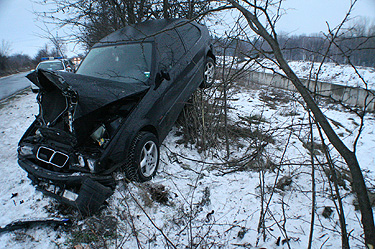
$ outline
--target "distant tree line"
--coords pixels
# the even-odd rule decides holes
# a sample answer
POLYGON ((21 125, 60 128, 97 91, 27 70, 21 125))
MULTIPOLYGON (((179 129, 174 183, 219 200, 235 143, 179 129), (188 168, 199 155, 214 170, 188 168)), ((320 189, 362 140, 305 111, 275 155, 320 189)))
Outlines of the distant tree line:
MULTIPOLYGON (((375 25, 367 26, 361 22, 355 22, 352 26, 341 33, 334 43, 330 45, 327 37, 318 34, 314 35, 295 35, 279 34, 278 37, 279 44, 285 59, 291 61, 295 61, 299 60, 321 62, 324 56, 326 62, 332 62, 340 64, 346 64, 351 63, 357 66, 362 66, 375 67, 375 25), (328 46, 330 46, 329 53, 326 53, 328 46)), ((215 41, 217 53, 223 56, 223 44, 226 44, 226 55, 235 56, 241 60, 247 57, 251 57, 262 56, 262 54, 268 54, 271 50, 270 46, 261 39, 252 40, 236 39, 231 39, 230 44, 222 38, 216 38, 215 41)))
POLYGON ((40 62, 42 57, 52 57, 60 55, 55 49, 50 50, 47 45, 46 45, 37 51, 36 55, 32 59, 29 55, 21 54, 23 53, 14 54, 10 55, 11 47, 10 43, 3 40, 0 45, 0 77, 19 72, 30 70, 36 67, 36 65, 40 62))
POLYGON ((14 73, 31 68, 33 66, 33 62, 32 60, 28 55, 20 54, 9 55, 11 50, 11 45, 8 41, 2 40, 0 44, 0 77, 3 76, 14 73))
POLYGON ((322 62, 323 56, 327 56, 328 62, 334 62, 340 64, 347 64, 350 60, 354 65, 361 66, 366 66, 375 67, 375 33, 367 35, 359 35, 347 33, 342 34, 332 47, 329 53, 325 55, 329 42, 325 37, 317 35, 318 36, 307 36, 303 35, 297 36, 280 36, 279 41, 282 48, 284 57, 288 60, 296 61, 295 60, 313 61, 322 62))

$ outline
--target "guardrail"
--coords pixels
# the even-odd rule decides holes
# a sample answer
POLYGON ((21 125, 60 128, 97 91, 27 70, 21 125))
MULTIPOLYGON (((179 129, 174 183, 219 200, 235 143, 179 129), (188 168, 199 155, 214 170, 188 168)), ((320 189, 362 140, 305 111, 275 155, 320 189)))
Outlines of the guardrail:
MULTIPOLYGON (((319 81, 317 82, 305 79, 301 79, 301 81, 310 91, 315 93, 320 96, 329 97, 336 101, 339 101, 350 106, 364 108, 365 106, 367 111, 375 111, 375 90, 367 90, 362 88, 356 87, 346 86, 324 82, 319 81)), ((276 74, 271 74, 260 72, 256 72, 252 71, 247 73, 246 79, 244 83, 246 84, 246 82, 272 86, 286 90, 297 91, 292 83, 287 77, 276 74)))

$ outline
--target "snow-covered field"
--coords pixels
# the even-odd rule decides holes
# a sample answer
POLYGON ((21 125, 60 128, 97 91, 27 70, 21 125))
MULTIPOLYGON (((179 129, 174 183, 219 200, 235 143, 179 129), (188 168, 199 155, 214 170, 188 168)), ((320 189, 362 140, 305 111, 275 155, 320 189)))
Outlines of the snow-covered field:
MULTIPOLYGON (((344 65, 332 63, 324 63, 321 67, 319 73, 318 81, 328 82, 330 83, 356 87, 366 88, 366 84, 368 84, 368 89, 375 89, 375 68, 367 67, 356 67, 358 75, 352 66, 348 65, 344 65)), ((320 63, 314 63, 302 61, 293 61, 288 63, 300 78, 308 78, 307 75, 309 75, 311 70, 311 77, 315 78, 318 72, 319 66, 320 68, 320 63)))
MULTIPOLYGON (((319 81, 347 86, 365 88, 375 90, 375 68, 371 67, 366 67, 356 66, 355 69, 350 65, 338 64, 330 62, 327 62, 323 64, 317 62, 313 63, 308 61, 289 61, 289 65, 298 77, 306 79, 314 79, 318 76, 319 81)), ((236 66, 240 68, 245 64, 248 69, 260 72, 270 73, 271 74, 275 72, 285 75, 284 74, 281 69, 276 66, 271 60, 265 59, 260 59, 246 64, 246 61, 239 62, 236 66)), ((237 59, 234 57, 226 56, 226 64, 231 65, 232 61, 237 59)), ((223 58, 222 57, 218 59, 222 62, 223 58)))
MULTIPOLYGON (((295 100, 299 98, 284 91, 254 87, 254 89, 238 89, 233 91, 230 116, 237 126, 259 131, 272 136, 273 141, 266 146, 261 160, 241 171, 227 172, 231 169, 223 166, 218 156, 224 151, 206 155, 197 151, 193 145, 184 146, 177 142, 181 137, 177 135, 177 128, 172 129, 161 147, 161 162, 158 174, 151 182, 143 184, 125 184, 119 181, 117 190, 109 200, 108 207, 95 217, 76 222, 71 231, 60 228, 40 227, 0 234, 0 248, 67 248, 80 244, 84 246, 91 240, 91 248, 104 248, 103 242, 108 248, 166 248, 172 244, 176 248, 257 248, 288 248, 287 243, 293 248, 306 248, 310 230, 311 208, 311 169, 309 152, 305 147, 309 138, 308 117, 305 110, 295 100), (265 240, 258 230, 261 211, 265 209, 269 205, 264 218, 265 240), (284 184, 278 185, 281 179, 285 180, 284 184)), ((61 216, 61 212, 54 211, 57 202, 35 190, 26 174, 18 165, 16 159, 17 142, 38 112, 35 96, 31 91, 26 91, 0 106, 1 169, 0 208, 0 227, 16 219, 61 216)), ((315 166, 316 198, 316 207, 313 248, 340 248, 341 242, 339 222, 330 191, 330 184, 317 162, 315 166), (332 209, 333 213, 326 218, 322 215, 324 208, 332 209)), ((367 114, 364 129, 358 144, 357 156, 370 188, 375 189, 375 137, 373 133, 375 126, 375 115, 367 114)), ((324 104, 323 110, 347 145, 351 146, 358 131, 359 117, 329 104, 324 104)), ((346 222, 352 248, 364 248, 359 213, 353 205, 354 195, 342 185, 339 192, 343 198, 346 222)), ((252 153, 253 149, 248 147, 249 139, 242 138, 243 147, 230 147, 233 159, 252 153)), ((337 154, 332 152, 334 162, 339 166, 345 168, 337 154)), ((319 133, 314 129, 315 142, 319 144, 319 133)), ((349 187, 349 183, 342 172, 342 182, 349 187)), ((318 159, 324 161, 321 151, 317 151, 318 159)))

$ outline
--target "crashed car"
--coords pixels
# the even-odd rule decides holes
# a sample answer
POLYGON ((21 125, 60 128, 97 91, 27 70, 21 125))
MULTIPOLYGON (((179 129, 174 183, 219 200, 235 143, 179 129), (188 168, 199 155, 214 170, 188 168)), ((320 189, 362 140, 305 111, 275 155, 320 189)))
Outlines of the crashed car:
POLYGON ((215 59, 210 37, 206 27, 190 20, 180 19, 167 19, 150 21, 128 26, 109 35, 94 45, 75 73, 41 70, 31 73, 26 77, 40 88, 37 98, 39 106, 39 114, 20 140, 18 150, 18 163, 27 172, 28 176, 41 191, 76 207, 84 213, 95 211, 112 192, 116 185, 113 173, 120 169, 124 171, 128 180, 141 182, 150 180, 156 174, 159 163, 159 147, 170 130, 188 99, 198 87, 209 87, 214 83, 215 59))

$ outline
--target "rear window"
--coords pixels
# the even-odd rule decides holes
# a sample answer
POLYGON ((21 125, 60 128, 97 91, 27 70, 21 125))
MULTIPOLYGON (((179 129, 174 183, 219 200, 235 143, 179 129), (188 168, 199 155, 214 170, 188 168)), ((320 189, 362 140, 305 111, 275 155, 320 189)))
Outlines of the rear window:
POLYGON ((38 65, 37 69, 51 70, 53 71, 60 70, 64 70, 64 67, 62 63, 63 62, 57 61, 53 62, 43 62, 38 65))
POLYGON ((159 36, 158 36, 156 41, 157 43, 158 51, 160 58, 160 67, 167 70, 173 67, 181 58, 184 55, 185 51, 184 46, 180 38, 175 29, 171 30, 169 30, 164 32, 159 36))
POLYGON ((200 30, 195 26, 189 23, 188 23, 181 26, 177 28, 177 29, 182 39, 186 46, 186 49, 189 50, 192 48, 199 39, 201 35, 200 30))

